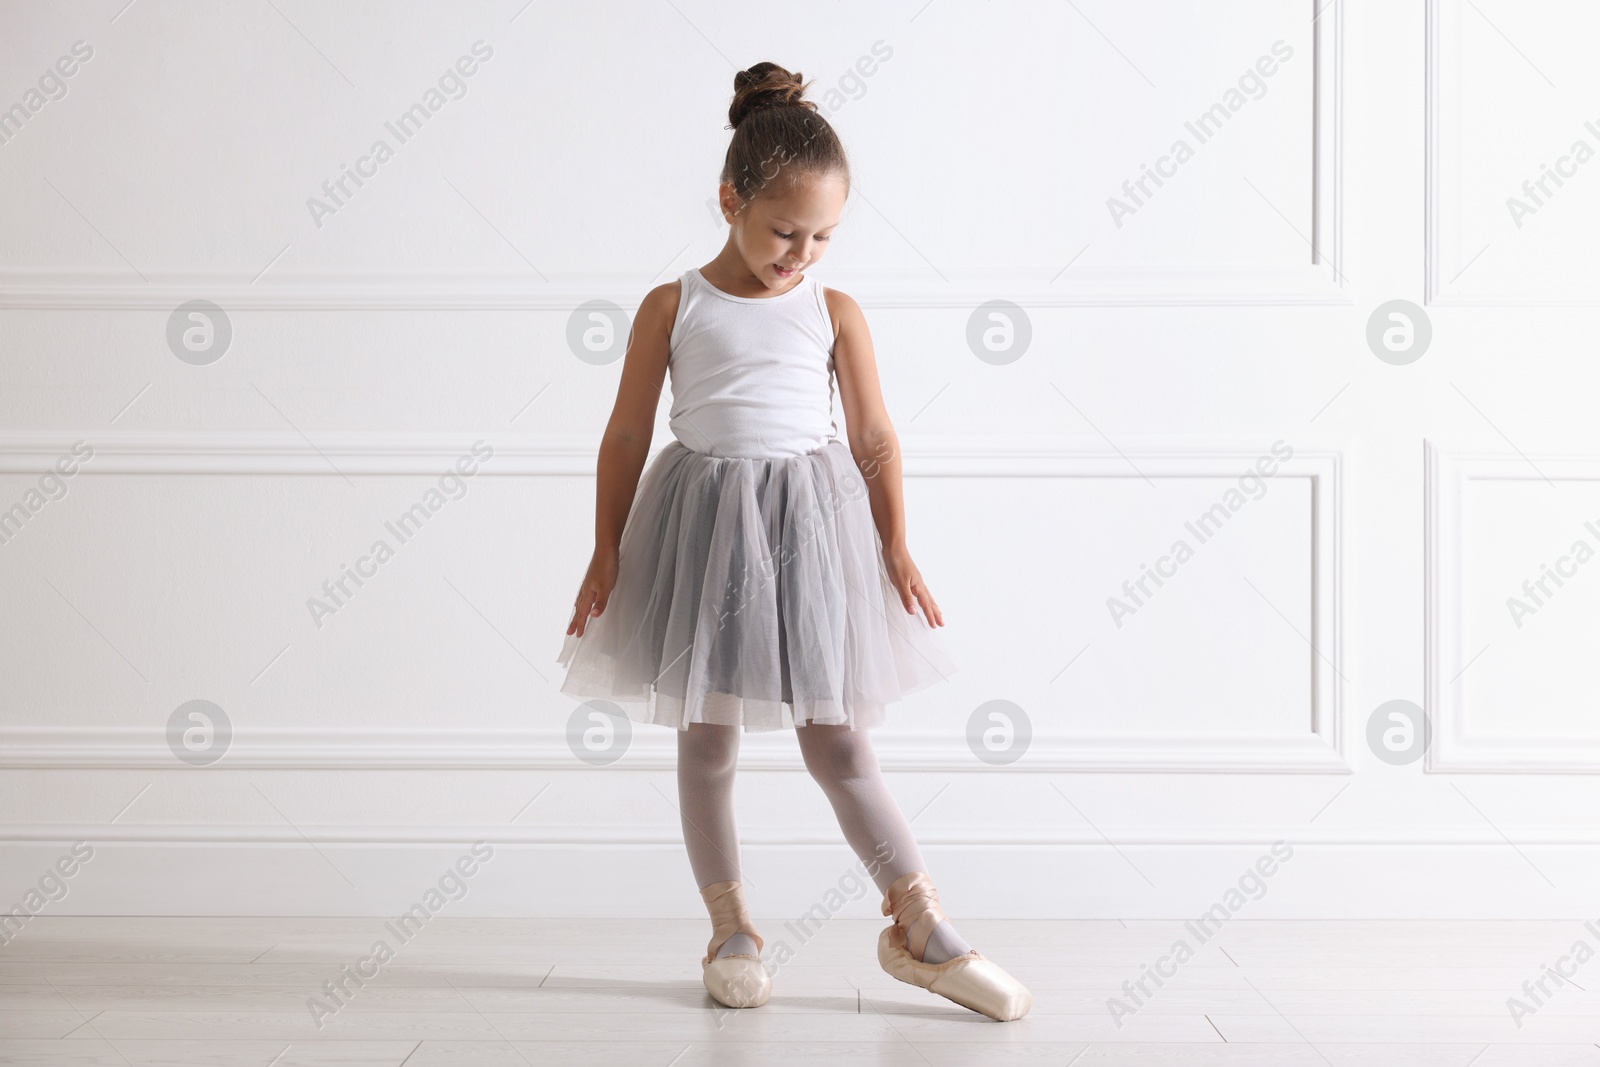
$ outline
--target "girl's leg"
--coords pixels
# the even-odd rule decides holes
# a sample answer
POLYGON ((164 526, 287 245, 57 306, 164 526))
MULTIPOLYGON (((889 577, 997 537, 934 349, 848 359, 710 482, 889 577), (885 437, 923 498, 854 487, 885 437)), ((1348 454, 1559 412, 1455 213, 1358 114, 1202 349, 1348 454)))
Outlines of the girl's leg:
MULTIPOLYGON (((741 881, 739 845, 732 800, 740 736, 739 727, 694 722, 679 732, 677 771, 680 813, 685 843, 697 886, 702 889, 719 881, 741 881)), ((756 945, 747 933, 736 933, 717 949, 716 959, 733 953, 756 954, 756 945)))
MULTIPOLYGON (((853 730, 844 724, 830 725, 811 723, 795 730, 806 767, 830 801, 848 844, 870 871, 877 864, 873 878, 881 892, 908 871, 928 871, 910 827, 884 781, 867 730, 853 730)), ((937 964, 971 950, 971 946, 962 939, 947 919, 935 927, 922 956, 923 963, 937 964)))

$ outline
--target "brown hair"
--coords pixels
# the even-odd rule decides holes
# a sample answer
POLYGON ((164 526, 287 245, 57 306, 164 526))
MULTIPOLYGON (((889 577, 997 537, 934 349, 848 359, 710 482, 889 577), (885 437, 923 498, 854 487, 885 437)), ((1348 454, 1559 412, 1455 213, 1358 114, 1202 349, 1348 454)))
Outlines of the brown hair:
POLYGON ((790 72, 772 62, 762 62, 734 75, 735 93, 728 112, 729 126, 734 132, 727 150, 720 181, 732 182, 739 198, 747 204, 781 176, 790 188, 801 175, 840 173, 849 187, 850 175, 844 149, 832 126, 811 101, 803 99, 805 85, 799 72, 790 72))

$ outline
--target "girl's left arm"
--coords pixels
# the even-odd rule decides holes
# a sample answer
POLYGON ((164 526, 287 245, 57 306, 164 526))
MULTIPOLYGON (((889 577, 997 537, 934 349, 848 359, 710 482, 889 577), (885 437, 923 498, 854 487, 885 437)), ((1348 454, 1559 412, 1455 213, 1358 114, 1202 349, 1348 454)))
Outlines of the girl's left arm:
POLYGON ((943 616, 907 550, 898 440, 883 401, 869 331, 862 311, 852 297, 832 289, 823 290, 834 328, 834 363, 845 420, 849 447, 866 483, 873 517, 882 542, 885 566, 908 614, 915 614, 915 606, 920 602, 925 617, 932 626, 943 626, 943 616))

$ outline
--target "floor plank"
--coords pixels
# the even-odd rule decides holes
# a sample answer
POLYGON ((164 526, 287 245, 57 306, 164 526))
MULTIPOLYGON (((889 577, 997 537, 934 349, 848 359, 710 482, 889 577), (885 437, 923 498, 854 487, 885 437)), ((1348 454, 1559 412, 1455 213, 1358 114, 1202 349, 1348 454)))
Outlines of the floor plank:
POLYGON ((1002 1025, 889 977, 875 963, 876 921, 839 918, 803 941, 777 921, 762 927, 769 945, 786 934, 797 953, 775 969, 773 999, 760 1009, 737 1011, 715 1005, 700 982, 707 924, 682 920, 436 920, 404 942, 374 918, 38 917, 0 953, 0 1065, 196 1065, 200 1067, 462 1067, 543 1064, 805 1064, 952 1067, 973 1063, 1091 1067, 1277 1067, 1600 1067, 1600 963, 1556 987, 1518 1027, 1506 1004, 1585 933, 1581 922, 1232 921, 1217 935, 1199 940, 1183 922, 968 921, 962 932, 1033 989, 1035 1006, 1026 1019, 1002 1025), (1148 969, 1182 938, 1198 950, 1157 984, 1148 969), (363 965, 380 937, 395 948, 389 961, 363 965), (1113 998, 1137 1010, 1113 1018, 1113 998))

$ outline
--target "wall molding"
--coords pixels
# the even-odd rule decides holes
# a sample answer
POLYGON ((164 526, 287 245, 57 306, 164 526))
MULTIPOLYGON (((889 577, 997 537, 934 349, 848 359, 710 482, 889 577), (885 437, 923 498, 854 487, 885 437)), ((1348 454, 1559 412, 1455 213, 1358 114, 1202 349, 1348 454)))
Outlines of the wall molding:
POLYGON ((1424 302, 1428 305, 1478 307, 1600 307, 1600 297, 1536 297, 1516 295, 1462 295, 1447 291, 1441 245, 1443 232, 1441 146, 1445 135, 1444 96, 1442 72, 1445 59, 1443 33, 1446 18, 1457 17, 1464 9, 1463 0, 1426 0, 1425 27, 1425 45, 1424 227, 1424 302))
MULTIPOLYGON (((1059 263, 999 271, 944 269, 939 273, 820 267, 817 273, 823 283, 850 293, 866 309, 970 309, 999 297, 1026 308, 1148 306, 1345 305, 1351 302, 1337 267, 1342 260, 1342 170, 1343 0, 1313 0, 1312 137, 1312 217, 1306 227, 1311 245, 1306 263, 1298 266, 1081 268, 1063 272, 1059 263)), ((647 289, 674 278, 687 266, 677 263, 654 275, 549 275, 545 282, 528 275, 343 272, 323 274, 147 274, 148 284, 128 274, 57 271, 0 272, 0 310, 148 310, 166 313, 192 299, 209 299, 227 311, 540 311, 565 313, 590 300, 603 299, 634 312, 647 289)))
MULTIPOLYGON (((167 313, 192 299, 207 299, 228 311, 518 311, 569 313, 589 300, 602 299, 634 313, 648 289, 675 279, 688 264, 679 264, 656 276, 596 275, 543 282, 517 280, 503 276, 399 275, 387 278, 354 274, 265 278, 253 283, 245 277, 151 275, 151 284, 134 284, 102 276, 13 272, 0 274, 0 310, 147 310, 167 313)), ((862 307, 872 309, 948 309, 968 311, 992 299, 1005 299, 1025 308, 1149 306, 1338 305, 1350 303, 1330 268, 1313 265, 1271 268, 1086 268, 1060 275, 1060 265, 1041 265, 1036 269, 999 272, 944 270, 945 277, 822 267, 815 275, 825 285, 850 293, 862 307)), ((1331 242, 1337 226, 1330 221, 1316 228, 1331 242)))
POLYGON ((0 473, 44 473, 79 440, 94 448, 94 457, 81 463, 77 476, 148 474, 195 475, 233 474, 326 475, 436 475, 447 469, 479 439, 494 448, 493 458, 480 466, 476 475, 594 475, 599 438, 589 435, 423 432, 392 433, 357 431, 317 432, 304 435, 291 431, 241 432, 222 431, 106 432, 98 428, 73 431, 0 431, 0 473))
MULTIPOLYGON (((245 824, 123 823, 12 823, 0 828, 0 845, 67 844, 79 840, 99 845, 235 845, 305 849, 309 844, 410 848, 460 845, 481 839, 493 845, 609 849, 682 847, 682 832, 674 813, 663 804, 660 823, 622 827, 446 824, 415 826, 245 824)), ((1346 848, 1391 848, 1428 847, 1508 849, 1507 838, 1523 846, 1558 847, 1600 847, 1600 828, 1502 824, 1505 838, 1488 826, 1439 826, 1422 831, 1402 825, 1346 827, 1305 823, 1288 829, 1281 825, 1237 826, 1091 827, 1074 824, 1057 827, 919 825, 918 842, 941 847, 1105 849, 1109 838, 1116 846, 1162 849, 1261 847, 1280 836, 1294 844, 1346 848)), ((752 826, 739 832, 741 846, 782 848, 845 847, 836 826, 752 826)))
POLYGON ((1424 130, 1424 302, 1431 305, 1453 303, 1459 300, 1446 298, 1440 282, 1441 260, 1440 149, 1441 127, 1441 92, 1440 77, 1442 54, 1442 0, 1426 0, 1425 25, 1424 130))
MULTIPOLYGON (((1314 684, 1303 733, 1272 735, 1159 734, 1035 736, 1032 750, 1012 770, 1050 772, 1351 773, 1342 739, 1340 453, 1334 450, 1299 449, 1274 477, 1308 479, 1311 495, 1312 622, 1314 684)), ((452 434, 395 434, 191 433, 99 435, 84 433, 0 433, 0 473, 45 471, 77 439, 91 441, 96 451, 77 476, 241 474, 438 474, 464 452, 474 438, 452 434)), ((984 436, 959 435, 909 439, 902 444, 906 477, 1062 477, 1235 478, 1267 450, 1262 444, 1181 438, 1140 446, 1129 440, 1120 453, 1036 435, 984 436)), ((575 762, 560 731, 471 734, 397 730, 241 731, 223 765, 257 768, 323 767, 448 769, 571 768, 575 762)), ((100 729, 0 729, 0 766, 16 768, 172 768, 173 762, 160 736, 108 726, 100 729)), ((596 443, 590 439, 493 435, 494 458, 480 467, 480 475, 593 476, 596 443)), ((885 763, 901 770, 993 771, 971 757, 959 739, 898 735, 886 731, 879 752, 885 763)), ((675 755, 653 728, 635 734, 640 769, 674 766, 675 755)), ((795 751, 766 756, 756 742, 749 751, 749 765, 798 770, 801 764, 795 751)))
MULTIPOLYGON (((672 771, 676 766, 676 739, 665 727, 635 726, 626 754, 607 767, 597 768, 580 761, 568 746, 565 729, 491 730, 310 728, 236 731, 227 755, 207 768, 191 768, 175 759, 160 730, 122 727, 0 728, 0 770, 156 770, 180 773, 243 770, 397 770, 434 771, 532 770, 580 772, 672 771)), ((993 773, 1121 773, 1156 772, 1255 773, 1352 773, 1336 748, 1320 735, 1074 735, 1062 733, 1035 735, 1027 753, 1014 764, 998 768, 975 759, 959 736, 896 732, 891 725, 875 736, 875 749, 886 772, 993 773)), ((787 731, 777 736, 746 735, 741 746, 740 767, 748 771, 806 771, 787 731)))
MULTIPOLYGON (((593 475, 599 435, 483 432, 281 431, 105 431, 99 428, 0 431, 0 473, 44 473, 79 439, 92 444, 96 456, 79 467, 82 474, 181 474, 252 473, 285 474, 332 473, 324 457, 348 461, 347 471, 364 474, 436 474, 480 438, 494 445, 494 460, 481 466, 480 475, 593 475)), ((1271 446, 1270 433, 1254 436, 1181 435, 1128 437, 1114 450, 1098 436, 1033 433, 971 434, 901 434, 900 445, 907 472, 925 476, 1068 476, 1233 477, 1244 471, 1271 446)), ((1301 477, 1336 476, 1340 452, 1330 445, 1317 443, 1298 449, 1280 470, 1301 477)), ((652 441, 651 458, 673 438, 659 433, 652 441)))
POLYGON ((1600 456, 1565 455, 1509 456, 1501 454, 1454 452, 1425 440, 1425 710, 1433 729, 1433 740, 1424 764, 1429 773, 1600 773, 1600 738, 1516 738, 1476 736, 1467 731, 1465 709, 1459 690, 1450 679, 1464 669, 1458 637, 1461 615, 1460 588, 1456 578, 1461 574, 1462 490, 1472 480, 1565 480, 1600 481, 1600 456))
MULTIPOLYGON (((919 830, 919 841, 939 871, 941 895, 969 919, 1180 920, 1205 912, 1279 838, 1295 846, 1293 856, 1238 924, 1284 919, 1403 920, 1504 919, 1512 900, 1518 918, 1583 921, 1600 881, 1600 852, 1591 840, 1507 825, 1523 856, 1502 841, 1441 831, 1441 840, 1407 840, 1381 829, 1373 842, 1327 828, 1269 825, 1232 832, 1225 843, 1127 838, 1119 828, 1109 830, 1116 847, 1099 838, 974 840, 970 831, 919 830), (1558 876, 1563 890, 1550 893, 1529 859, 1558 876)), ((461 833, 434 844, 258 843, 121 841, 78 835, 0 844, 0 855, 19 872, 45 870, 73 840, 89 841, 95 857, 72 882, 72 891, 17 934, 9 953, 26 952, 27 938, 59 939, 64 928, 79 929, 78 916, 215 916, 232 930, 239 917, 370 916, 373 925, 405 911, 476 838, 491 842, 493 858, 439 922, 467 919, 667 918, 685 920, 682 930, 700 930, 706 916, 676 837, 647 845, 519 843, 490 828, 449 827, 461 833), (640 900, 639 885, 653 887, 648 900, 640 900)), ((836 833, 813 844, 770 844, 763 831, 740 832, 756 918, 793 945, 792 920, 822 903, 867 943, 883 925, 878 896, 860 872, 859 863, 836 833)), ((401 952, 395 974, 414 969, 401 952)))

